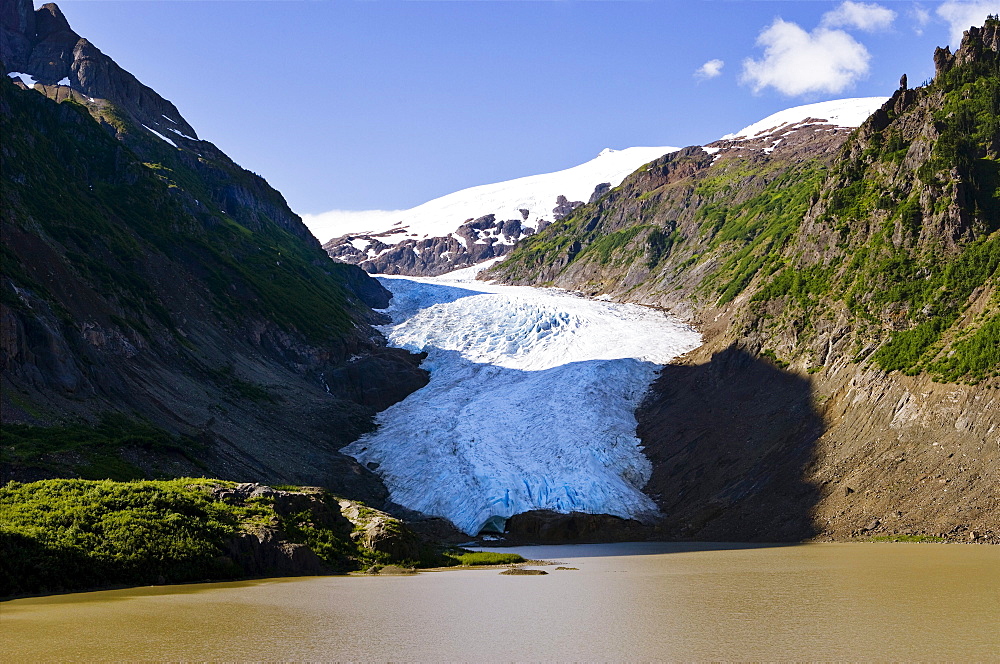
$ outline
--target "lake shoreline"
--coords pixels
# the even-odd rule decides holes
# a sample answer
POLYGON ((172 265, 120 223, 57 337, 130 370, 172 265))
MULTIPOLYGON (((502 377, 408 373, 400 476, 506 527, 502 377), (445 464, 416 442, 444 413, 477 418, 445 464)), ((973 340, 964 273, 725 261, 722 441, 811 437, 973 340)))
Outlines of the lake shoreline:
POLYGON ((800 544, 765 547, 743 543, 637 543, 508 548, 526 558, 577 568, 565 572, 548 565, 530 579, 489 570, 457 569, 448 574, 414 574, 377 579, 368 575, 283 578, 237 582, 148 587, 17 600, 4 603, 0 637, 10 658, 17 661, 66 660, 413 660, 452 661, 563 660, 902 660, 936 659, 962 661, 988 660, 1000 650, 998 578, 1000 548, 963 546, 863 546, 859 543, 800 544))
MULTIPOLYGON (((513 568, 536 567, 552 567, 564 565, 565 561, 544 559, 527 559, 520 563, 487 565, 462 565, 419 568, 401 568, 385 573, 380 571, 373 573, 366 570, 342 572, 260 575, 231 578, 194 580, 179 582, 148 584, 112 584, 79 589, 15 595, 0 597, 0 605, 17 600, 51 598, 101 592, 209 585, 218 586, 253 582, 290 581, 314 578, 363 578, 413 576, 426 573, 503 570, 513 568)), ((973 542, 951 540, 934 541, 904 540, 894 541, 856 539, 846 541, 818 540, 798 542, 715 542, 648 540, 604 542, 546 543, 514 543, 490 542, 486 544, 467 544, 474 550, 488 551, 495 549, 502 553, 512 549, 529 550, 533 548, 565 548, 619 546, 660 548, 667 547, 671 550, 661 553, 695 553, 711 551, 727 551, 852 544, 895 545, 984 545, 989 548, 994 543, 981 541, 973 542)), ((632 553, 623 555, 649 555, 645 553, 632 553)))

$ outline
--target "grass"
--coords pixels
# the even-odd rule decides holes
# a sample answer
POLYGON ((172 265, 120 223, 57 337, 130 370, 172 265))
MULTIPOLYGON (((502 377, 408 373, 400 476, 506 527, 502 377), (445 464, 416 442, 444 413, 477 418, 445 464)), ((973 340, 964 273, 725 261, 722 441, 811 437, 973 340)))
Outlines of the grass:
POLYGON ((527 561, 520 555, 511 553, 501 553, 484 551, 482 552, 446 553, 445 555, 452 558, 457 561, 459 565, 465 566, 506 565, 522 563, 527 561))
POLYGON ((913 535, 896 534, 892 535, 876 536, 871 538, 871 542, 903 542, 924 543, 928 542, 933 543, 947 542, 945 538, 927 535, 913 535))
POLYGON ((192 438, 175 436, 147 422, 118 413, 105 413, 97 423, 78 423, 53 426, 39 426, 5 423, 2 451, 4 462, 58 472, 68 470, 85 479, 111 479, 121 481, 147 478, 147 472, 121 459, 121 453, 127 450, 143 450, 159 454, 178 455, 199 466, 198 458, 204 451, 204 444, 192 438))

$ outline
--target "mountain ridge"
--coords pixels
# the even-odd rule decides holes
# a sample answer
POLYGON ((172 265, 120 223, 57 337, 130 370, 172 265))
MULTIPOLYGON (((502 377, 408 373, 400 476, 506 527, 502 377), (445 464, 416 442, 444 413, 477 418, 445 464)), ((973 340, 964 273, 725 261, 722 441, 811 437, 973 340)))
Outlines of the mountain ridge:
POLYGON ((386 490, 373 474, 336 450, 372 426, 372 415, 427 382, 418 357, 390 347, 368 324, 382 319, 370 307, 386 307, 389 293, 357 267, 332 263, 277 191, 195 134, 174 107, 71 30, 55 4, 31 12, 31 2, 4 3, 2 51, 5 66, 36 81, 29 90, 22 76, 0 80, 0 110, 5 138, 2 153, 3 257, 0 360, 5 438, 4 478, 33 479, 60 475, 123 479, 212 473, 228 478, 317 485, 380 505, 386 490), (163 128, 172 121, 187 138, 163 128))
MULTIPOLYGON (((605 149, 594 159, 569 169, 467 188, 432 200, 408 210, 367 214, 356 221, 345 220, 336 224, 338 236, 324 243, 324 247, 335 260, 359 265, 371 273, 403 274, 415 276, 434 276, 504 255, 519 241, 561 218, 586 201, 573 198, 592 200, 617 184, 636 167, 654 157, 677 149, 669 147, 633 147, 622 150, 605 149)), ((314 233, 321 233, 321 215, 311 221, 314 233)))
MULTIPOLYGON (((639 167, 660 156, 679 151, 677 147, 634 147, 621 150, 604 149, 596 158, 569 169, 467 188, 432 200, 407 210, 330 213, 309 218, 312 232, 321 237, 336 233, 334 238, 324 242, 324 248, 336 260, 362 266, 367 272, 419 276, 434 276, 506 255, 519 241, 558 221, 586 202, 593 203, 639 167)), ((749 139, 762 140, 766 132, 790 132, 798 126, 857 127, 885 98, 854 98, 804 105, 783 110, 723 138, 719 142, 749 139)), ((768 150, 772 150, 783 139, 778 136, 768 150)))

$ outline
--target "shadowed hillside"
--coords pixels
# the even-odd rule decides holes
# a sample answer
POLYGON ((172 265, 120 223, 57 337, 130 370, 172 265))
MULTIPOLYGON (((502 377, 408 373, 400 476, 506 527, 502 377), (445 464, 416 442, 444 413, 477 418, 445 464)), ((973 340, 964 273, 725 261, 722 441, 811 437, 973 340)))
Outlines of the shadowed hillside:
POLYGON ((336 451, 372 426, 372 415, 427 383, 417 356, 392 348, 367 324, 380 319, 370 308, 387 306, 390 294, 358 268, 331 262, 278 192, 196 135, 173 106, 71 30, 53 3, 33 11, 30 0, 4 3, 2 52, 6 68, 33 76, 38 82, 29 89, 22 79, 0 79, 0 117, 3 123, 2 174, 2 334, 0 340, 5 478, 32 479, 57 476, 128 478, 212 474, 231 479, 318 485, 380 504, 386 490, 370 472, 336 451))
POLYGON ((811 383, 733 346, 715 355, 705 364, 666 367, 637 413, 638 433, 655 470, 645 488, 663 512, 661 536, 667 539, 695 539, 705 541, 800 541, 816 535, 810 512, 818 497, 817 488, 802 479, 804 470, 810 463, 816 441, 823 432, 824 423, 814 404, 811 383))

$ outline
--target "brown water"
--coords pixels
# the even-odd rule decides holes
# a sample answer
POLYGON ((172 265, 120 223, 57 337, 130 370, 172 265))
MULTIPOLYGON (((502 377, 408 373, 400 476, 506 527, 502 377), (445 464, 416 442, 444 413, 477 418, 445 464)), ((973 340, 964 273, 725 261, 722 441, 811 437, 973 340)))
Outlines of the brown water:
POLYGON ((675 660, 737 659, 742 660, 1000 660, 1000 547, 926 544, 821 544, 767 548, 651 543, 518 548, 526 556, 562 561, 579 571, 550 571, 547 576, 502 576, 493 571, 446 571, 407 577, 326 577, 129 589, 0 602, 0 658, 6 661, 151 659, 158 660, 675 660))

